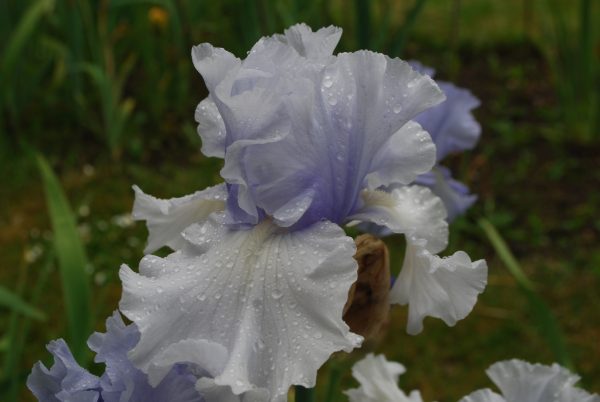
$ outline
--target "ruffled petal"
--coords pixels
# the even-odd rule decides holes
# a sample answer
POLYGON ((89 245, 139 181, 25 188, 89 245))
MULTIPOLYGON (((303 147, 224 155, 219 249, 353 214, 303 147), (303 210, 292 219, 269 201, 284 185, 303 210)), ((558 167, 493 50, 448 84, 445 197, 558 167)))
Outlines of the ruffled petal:
POLYGON ((66 400, 80 402, 95 402, 99 400, 100 396, 100 379, 81 367, 75 360, 69 348, 64 340, 60 339, 55 341, 51 341, 47 346, 48 351, 54 356, 54 364, 50 369, 46 368, 44 364, 40 362, 36 363, 27 379, 27 386, 38 399, 42 401, 55 402, 66 400))
POLYGON ((152 252, 163 246, 167 245, 173 249, 177 249, 181 244, 181 234, 185 228, 204 219, 213 212, 223 210, 227 196, 225 184, 221 184, 183 197, 168 199, 159 199, 146 194, 138 186, 133 186, 135 193, 135 199, 133 209, 133 218, 137 220, 145 220, 149 231, 148 243, 144 251, 146 253, 152 252))
POLYGON ((366 176, 368 188, 372 190, 382 186, 387 186, 391 184, 409 184, 414 181, 417 175, 427 172, 432 168, 435 161, 436 148, 427 132, 418 124, 412 121, 407 123, 391 137, 386 145, 381 148, 375 159, 378 163, 375 171, 366 176))
POLYGON ((302 23, 292 26, 284 31, 284 35, 275 35, 276 38, 294 48, 301 56, 316 59, 331 56, 341 37, 342 33, 342 29, 334 26, 324 27, 315 32, 306 24, 302 23))
POLYGON ((459 402, 507 402, 502 396, 497 394, 493 392, 489 389, 482 389, 484 390, 479 390, 472 393, 462 398, 461 398, 459 402))
POLYGON ((448 241, 448 225, 446 221, 446 212, 443 204, 439 197, 435 196, 428 188, 420 186, 402 186, 389 193, 377 190, 371 191, 365 190, 362 194, 362 203, 360 208, 355 214, 350 216, 347 220, 355 220, 363 222, 371 222, 388 228, 395 233, 400 233, 426 240, 426 249, 432 253, 436 253, 445 249, 448 241))
POLYGON ((477 296, 483 291, 487 282, 487 263, 483 260, 472 262, 466 253, 459 251, 448 257, 441 258, 432 254, 427 250, 426 241, 407 237, 407 249, 402 269, 390 293, 390 302, 404 305, 409 303, 409 313, 407 329, 408 334, 416 334, 422 331, 423 327, 422 322, 425 316, 441 318, 447 325, 452 326, 458 321, 466 317, 472 309, 477 300, 477 296))
POLYGON ((250 216, 250 224, 256 223, 258 210, 275 217, 279 225, 304 227, 324 218, 339 224, 353 211, 361 190, 367 187, 367 176, 372 174, 371 181, 389 182, 395 174, 395 182, 408 182, 431 167, 434 161, 434 149, 426 134, 415 124, 405 125, 412 117, 443 99, 443 94, 430 78, 416 73, 406 62, 370 52, 361 52, 339 55, 324 67, 290 52, 290 47, 267 37, 254 47, 237 77, 228 77, 212 95, 223 119, 227 131, 225 166, 221 173, 228 183, 237 187, 236 193, 239 209, 250 216), (292 72, 282 73, 280 64, 289 65, 292 72), (383 150, 394 147, 394 153, 383 150), (260 53, 264 57, 254 61, 260 53))
POLYGON ((285 394, 292 383, 313 387, 317 370, 333 352, 342 349, 349 351, 361 342, 361 337, 351 333, 341 317, 350 286, 356 279, 355 244, 338 226, 328 222, 320 222, 304 230, 287 232, 267 220, 248 230, 230 230, 216 222, 220 218, 213 215, 204 223, 192 226, 185 233, 189 246, 163 259, 147 255, 140 264, 139 275, 124 266, 120 273, 124 288, 121 309, 140 328, 141 340, 129 356, 137 366, 146 372, 166 354, 188 353, 189 362, 204 366, 189 350, 189 342, 204 340, 221 344, 229 351, 228 359, 221 373, 214 378, 217 385, 230 385, 235 394, 258 388, 266 388, 273 399, 285 394))
POLYGON ((419 176, 415 181, 415 184, 423 185, 429 187, 437 196, 441 198, 447 211, 448 215, 447 219, 450 222, 463 213, 475 203, 477 196, 469 193, 469 189, 462 183, 452 178, 450 170, 443 166, 436 166, 429 172, 419 176))
POLYGON ((445 102, 418 115, 415 119, 430 134, 437 149, 437 161, 441 160, 448 154, 474 148, 481 134, 481 128, 471 112, 480 105, 480 101, 469 91, 447 82, 436 81, 447 96, 445 102))
POLYGON ((509 401, 545 402, 549 401, 564 402, 582 402, 587 399, 595 402, 600 401, 600 396, 574 391, 574 384, 578 382, 580 378, 565 368, 555 363, 550 366, 529 363, 521 360, 514 359, 493 364, 486 372, 502 392, 503 396, 509 401), (584 399, 571 399, 577 394, 584 399))
POLYGON ((202 76, 207 87, 210 92, 214 91, 217 86, 221 83, 228 74, 238 69, 241 65, 241 61, 229 52, 221 48, 216 48, 207 43, 203 43, 192 48, 192 60, 195 67, 202 76))
MULTIPOLYGON (((261 389, 251 390, 240 395, 233 394, 231 388, 228 386, 217 385, 213 379, 206 378, 202 378, 196 383, 196 388, 200 394, 204 397, 207 402, 265 402, 270 401, 268 391, 261 389)), ((272 402, 283 402, 288 399, 284 396, 279 400, 275 400, 272 402)))
POLYGON ((359 382, 360 387, 355 389, 351 389, 344 392, 349 398, 350 402, 422 402, 422 399, 418 391, 412 391, 410 395, 406 395, 398 386, 398 377, 406 371, 403 365, 395 362, 388 362, 382 354, 376 356, 371 353, 353 366, 352 371, 352 376, 359 382))
POLYGON ((205 156, 224 158, 225 152, 226 129, 222 118, 213 100, 209 96, 199 104, 195 112, 195 120, 198 124, 197 131, 202 141, 202 152, 205 156))

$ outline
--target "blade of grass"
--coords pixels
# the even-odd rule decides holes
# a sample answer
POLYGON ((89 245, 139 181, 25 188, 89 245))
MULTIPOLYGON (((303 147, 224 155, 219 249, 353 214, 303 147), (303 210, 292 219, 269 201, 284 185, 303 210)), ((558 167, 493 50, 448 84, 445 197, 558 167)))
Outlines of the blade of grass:
POLYGON ((295 386, 295 402, 316 402, 316 396, 315 389, 313 388, 307 388, 300 386, 296 385, 298 386, 295 386))
POLYGON ((86 340, 89 335, 90 325, 90 297, 89 282, 85 269, 87 261, 83 245, 77 231, 75 218, 65 195, 57 178, 46 160, 40 154, 34 153, 35 157, 42 179, 45 191, 48 210, 52 224, 53 232, 54 246, 58 260, 63 294, 68 325, 69 343, 74 356, 83 364, 86 359, 86 340))
MULTIPOLYGON (((26 367, 25 373, 18 365, 22 358, 32 321, 26 316, 22 318, 22 323, 17 311, 13 310, 9 319, 9 326, 5 337, 6 342, 9 346, 4 355, 4 377, 2 381, 6 385, 7 389, 2 400, 17 402, 18 391, 23 382, 23 378, 29 373, 30 367, 26 367)), ((50 250, 47 254, 41 270, 36 273, 36 282, 33 290, 29 298, 32 304, 38 304, 40 297, 45 286, 52 268, 55 255, 54 250, 50 250)), ((27 281, 27 270, 21 270, 22 273, 19 279, 18 290, 19 294, 22 293, 24 285, 27 281)))
POLYGON ((405 21, 400 29, 397 34, 395 39, 392 44, 390 50, 390 56, 401 56, 404 49, 405 44, 410 33, 425 5, 426 0, 416 0, 414 5, 409 11, 405 21))
POLYGON ((521 290, 527 298, 529 303, 530 312, 534 320, 540 336, 545 339, 552 351, 558 363, 566 367, 572 367, 572 363, 569 355, 561 328, 556 318, 546 303, 537 293, 534 285, 527 277, 505 241, 493 225, 488 219, 481 218, 478 223, 484 232, 500 259, 515 279, 521 290))
POLYGON ((3 84, 0 87, 0 102, 5 102, 7 94, 10 90, 11 86, 6 84, 12 82, 11 76, 15 69, 15 65, 19 59, 25 46, 29 41, 35 30, 40 20, 45 14, 50 12, 54 4, 53 0, 39 0, 30 6, 18 24, 7 44, 5 50, 0 58, 0 77, 2 77, 3 84))
POLYGON ((45 316, 44 313, 35 307, 29 304, 16 294, 12 292, 8 289, 0 285, 0 305, 24 315, 31 318, 38 320, 45 320, 45 316))
POLYGON ((368 0, 355 0, 355 27, 356 31, 358 48, 361 49, 369 49, 370 42, 370 38, 371 2, 368 0))

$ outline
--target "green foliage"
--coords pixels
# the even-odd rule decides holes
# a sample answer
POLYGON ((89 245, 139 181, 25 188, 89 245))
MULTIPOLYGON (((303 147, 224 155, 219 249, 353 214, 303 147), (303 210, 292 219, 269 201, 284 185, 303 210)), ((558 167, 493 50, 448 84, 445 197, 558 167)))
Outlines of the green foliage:
POLYGON ((0 306, 2 306, 31 318, 38 320, 45 320, 46 317, 45 314, 35 307, 29 304, 16 294, 12 292, 8 289, 0 285, 0 306))
POLYGON ((84 249, 77 231, 75 219, 65 195, 56 176, 45 159, 39 154, 35 154, 36 161, 41 175, 45 191, 48 210, 52 224, 54 240, 54 245, 59 267, 68 327, 69 343, 74 356, 81 361, 85 361, 87 351, 86 341, 90 334, 91 324, 91 311, 89 281, 85 270, 88 264, 84 249))
POLYGON ((600 39, 598 27, 592 24, 593 15, 598 17, 600 12, 599 4, 590 0, 578 0, 579 10, 577 23, 574 27, 570 26, 558 0, 547 0, 547 4, 553 18, 555 48, 551 50, 550 58, 554 71, 557 90, 561 104, 561 113, 565 124, 564 135, 583 143, 589 143, 597 139, 600 131, 600 58, 594 46, 600 39))
POLYGON ((546 303, 538 294, 533 283, 527 277, 505 241, 493 225, 487 220, 483 218, 479 220, 479 225, 482 229, 495 250, 499 258, 507 268, 518 284, 528 301, 531 314, 536 324, 541 337, 545 339, 552 350, 557 362, 562 365, 568 367, 572 367, 572 365, 562 331, 554 315, 546 303))

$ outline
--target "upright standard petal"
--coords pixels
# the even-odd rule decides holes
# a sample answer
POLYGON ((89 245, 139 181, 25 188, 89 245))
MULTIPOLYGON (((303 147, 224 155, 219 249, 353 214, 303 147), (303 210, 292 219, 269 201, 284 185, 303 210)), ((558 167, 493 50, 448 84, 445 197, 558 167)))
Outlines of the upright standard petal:
POLYGON ((121 309, 140 328, 141 340, 129 356, 145 372, 151 371, 154 364, 162 364, 166 355, 187 354, 190 363, 195 363, 202 367, 204 362, 195 355, 193 341, 204 340, 222 344, 229 353, 222 372, 214 378, 217 385, 230 385, 235 394, 258 388, 268 389, 272 401, 285 394, 292 383, 310 387, 314 385, 317 370, 333 352, 341 349, 349 351, 361 342, 361 338, 351 333, 341 317, 350 286, 356 279, 355 244, 337 225, 323 221, 302 230, 289 232, 266 220, 248 230, 230 230, 217 222, 220 217, 213 215, 204 223, 192 226, 184 234, 190 245, 164 259, 147 255, 140 264, 139 275, 124 265, 120 273, 124 288, 121 309))
POLYGON ((555 363, 550 366, 529 363, 521 360, 514 359, 493 364, 486 372, 498 387, 507 401, 545 402, 549 401, 562 402, 600 402, 600 395, 590 394, 573 386, 581 379, 565 368, 555 363))
MULTIPOLYGON (((407 63, 371 52, 358 52, 340 55, 317 76, 288 81, 288 96, 281 100, 283 117, 289 124, 284 135, 277 141, 245 143, 242 149, 236 149, 235 165, 243 175, 235 176, 251 193, 249 198, 240 199, 240 203, 253 202, 268 215, 276 217, 278 225, 304 227, 323 218, 341 224, 353 211, 359 199, 360 191, 369 186, 367 176, 384 184, 393 181, 407 183, 431 168, 434 162, 434 149, 428 136, 414 124, 402 129, 411 117, 444 98, 431 79, 414 72, 407 63), (394 152, 382 151, 392 146, 396 147, 394 152), (398 149, 407 146, 409 153, 398 149), (295 209, 298 213, 286 213, 295 209)), ((228 174, 227 159, 224 176, 228 182, 233 175, 228 174)))
POLYGON ((341 37, 342 33, 342 29, 334 26, 324 27, 315 32, 306 24, 302 23, 292 26, 284 31, 284 35, 275 35, 279 40, 291 46, 302 56, 316 59, 331 56, 341 37))
POLYGON ((215 157, 224 158, 225 152, 226 129, 222 118, 213 100, 209 97, 200 102, 195 111, 195 120, 198 124, 197 131, 202 141, 202 146, 201 150, 204 155, 211 157, 215 157))
POLYGON ((134 185, 135 197, 133 212, 133 217, 137 220, 145 220, 149 231, 148 243, 144 251, 146 253, 152 252, 163 246, 167 245, 173 249, 177 249, 181 243, 181 234, 185 228, 196 222, 201 221, 213 212, 223 210, 227 196, 225 185, 221 184, 183 197, 170 199, 159 199, 146 194, 138 187, 134 185))
POLYGON ((446 221, 446 211, 441 200, 431 192, 428 188, 420 186, 402 186, 389 193, 377 190, 373 191, 364 190, 362 194, 362 202, 360 208, 354 215, 350 216, 348 220, 357 220, 363 222, 369 222, 389 228, 393 233, 399 233, 425 240, 428 252, 436 253, 442 251, 446 247, 448 240, 448 225, 446 221))
POLYGON ((466 317, 473 307, 479 294, 484 290, 487 280, 487 263, 483 260, 472 262, 466 253, 459 251, 448 257, 441 258, 429 252, 425 240, 412 238, 408 235, 406 254, 401 272, 394 284, 390 293, 390 302, 404 305, 409 303, 409 312, 407 332, 415 335, 423 330, 422 322, 425 316, 430 316, 440 318, 448 325, 453 326, 457 321, 466 317))
POLYGON ((403 365, 395 362, 388 362, 383 355, 378 355, 368 354, 365 358, 355 364, 352 369, 353 376, 360 384, 359 388, 347 390, 345 393, 349 398, 350 402, 423 402, 419 391, 413 391, 407 396, 398 386, 398 377, 406 371, 403 365))

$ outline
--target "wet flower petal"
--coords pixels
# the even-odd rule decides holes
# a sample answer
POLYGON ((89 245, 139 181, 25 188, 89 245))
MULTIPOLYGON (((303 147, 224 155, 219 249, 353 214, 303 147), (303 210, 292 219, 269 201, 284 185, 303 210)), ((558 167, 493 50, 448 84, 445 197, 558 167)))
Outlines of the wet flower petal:
MULTIPOLYGON (((208 84, 212 99, 222 118, 226 133, 224 141, 211 136, 209 148, 218 141, 219 154, 225 154, 225 165, 221 173, 229 185, 230 205, 228 209, 232 222, 242 224, 256 224, 262 212, 274 217, 278 225, 304 227, 323 218, 341 224, 352 211, 362 189, 392 182, 407 184, 417 176, 429 170, 434 162, 434 148, 427 134, 414 123, 407 124, 410 119, 443 99, 442 93, 431 79, 416 72, 405 62, 378 54, 364 51, 327 57, 338 37, 334 28, 314 33, 304 26, 295 26, 285 37, 263 38, 255 45, 239 68, 231 68, 229 73, 220 75, 221 81, 216 85, 208 84), (316 52, 319 57, 303 57, 317 48, 314 39, 328 50, 316 52), (310 52, 302 42, 312 43, 310 52)), ((197 54, 195 65, 213 64, 214 53, 204 51, 197 54), (205 63, 202 56, 210 59, 205 63)), ((208 69, 210 82, 214 74, 208 69)), ((206 69, 198 68, 203 75, 206 69)))
POLYGON ((360 209, 348 219, 364 222, 371 222, 388 228, 395 233, 400 233, 426 240, 427 250, 433 253, 441 252, 446 246, 448 239, 448 225, 446 221, 446 211, 441 200, 431 192, 428 188, 420 186, 402 186, 389 193, 377 190, 373 191, 363 191, 362 196, 362 204, 360 209))
POLYGON ((27 379, 27 386, 40 401, 57 402, 65 400, 74 400, 84 402, 95 402, 99 400, 100 396, 100 379, 86 371, 76 362, 64 340, 61 339, 48 343, 47 349, 54 357, 54 364, 50 369, 46 368, 44 364, 39 362, 34 365, 32 372, 27 379))
POLYGON ((471 111, 479 106, 480 102, 470 91, 456 86, 448 82, 436 81, 446 96, 446 100, 440 104, 418 115, 415 119, 431 136, 437 148, 437 160, 439 161, 449 154, 473 148, 479 139, 481 132, 481 128, 471 111))
MULTIPOLYGON (((202 378, 196 383, 196 388, 203 396, 207 402, 217 401, 220 402, 265 402, 270 400, 268 392, 263 389, 252 390, 240 395, 235 395, 231 392, 231 388, 227 386, 217 385, 213 379, 207 378, 202 378)), ((286 394, 282 398, 274 399, 273 402, 284 402, 288 399, 286 394)))
POLYGON ((135 197, 133 216, 135 220, 145 220, 149 231, 148 243, 144 251, 146 253, 152 252, 163 246, 167 245, 173 249, 177 249, 182 241, 181 232, 191 224, 202 220, 215 211, 223 210, 227 195, 225 186, 221 184, 180 198, 164 199, 159 199, 146 194, 138 187, 134 185, 135 197))
POLYGON ((466 253, 459 251, 448 257, 441 258, 429 252, 425 240, 407 237, 407 248, 403 267, 390 293, 390 302, 404 305, 409 303, 409 312, 407 332, 415 335, 423 330, 422 322, 425 316, 441 318, 446 324, 451 326, 468 315, 476 302, 478 294, 484 290, 487 280, 487 263, 483 260, 472 262, 466 253))
POLYGON ((589 393, 575 386, 580 378, 565 368, 555 363, 550 366, 538 364, 531 364, 521 360, 514 359, 495 363, 486 371, 488 375, 500 389, 502 396, 496 394, 487 389, 477 391, 463 398, 458 402, 518 402, 522 401, 533 402, 545 402, 549 401, 560 402, 600 402, 600 395, 589 393))
POLYGON ((600 401, 600 396, 588 394, 581 389, 577 399, 571 399, 574 395, 574 384, 578 382, 580 378, 565 368, 555 363, 550 366, 529 363, 521 360, 514 359, 495 363, 486 372, 498 387, 507 401, 547 402, 545 401, 567 402, 600 401))
POLYGON ((383 355, 378 355, 368 354, 365 358, 355 364, 352 369, 353 376, 360 384, 359 388, 347 390, 345 393, 349 398, 350 402, 423 402, 419 391, 413 391, 407 396, 398 386, 398 377, 406 371, 403 365, 395 362, 388 362, 383 355))
POLYGON ((275 35, 275 37, 294 48, 301 56, 311 58, 322 58, 331 56, 341 37, 342 33, 342 29, 334 26, 324 27, 315 32, 306 24, 301 23, 292 26, 284 31, 284 35, 275 35))
POLYGON ((506 400, 501 396, 495 393, 488 389, 484 389, 475 392, 467 396, 462 398, 459 402, 506 402, 506 400))
MULTIPOLYGON (((353 257, 355 250, 354 242, 338 226, 328 222, 319 222, 303 230, 288 232, 267 220, 248 230, 231 230, 218 223, 218 217, 212 215, 205 223, 189 227, 184 236, 191 244, 163 259, 147 255, 141 262, 139 275, 124 266, 120 273, 124 287, 121 310, 140 327, 141 341, 129 355, 137 366, 147 371, 165 355, 183 353, 193 350, 185 342, 204 340, 222 344, 229 353, 223 372, 215 377, 215 384, 231 386, 235 394, 261 387, 268 390, 272 398, 285 394, 292 383, 310 387, 314 385, 317 368, 336 350, 350 350, 361 342, 361 338, 351 333, 341 317, 350 286, 356 279, 356 263, 353 257)), ((189 363, 204 364, 189 352, 189 363)))
POLYGON ((206 156, 224 158, 225 152, 225 126, 222 118, 213 100, 208 97, 197 106, 195 113, 195 120, 198 124, 197 131, 202 140, 202 151, 206 156))

